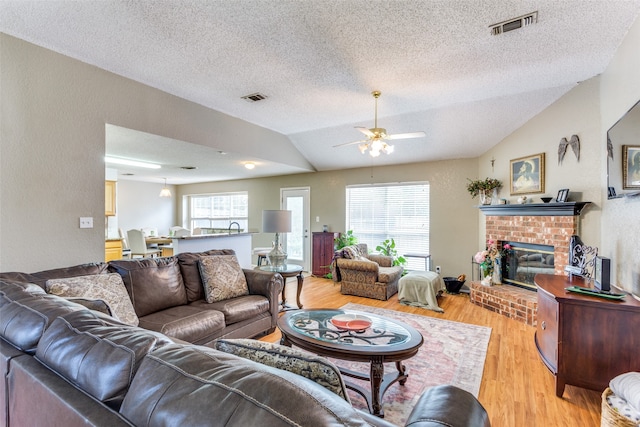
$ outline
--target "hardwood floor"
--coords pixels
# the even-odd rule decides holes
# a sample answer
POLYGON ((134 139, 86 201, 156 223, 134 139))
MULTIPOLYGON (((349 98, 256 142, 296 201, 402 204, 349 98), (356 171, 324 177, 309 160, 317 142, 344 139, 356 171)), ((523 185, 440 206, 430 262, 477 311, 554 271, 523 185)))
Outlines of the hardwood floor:
MULTIPOLYGON (((305 278, 301 301, 305 308, 338 308, 350 302, 483 326, 492 328, 480 391, 478 398, 488 412, 493 427, 534 426, 554 427, 559 426, 600 426, 601 393, 567 385, 563 398, 556 398, 554 378, 539 358, 534 343, 534 328, 471 304, 467 294, 453 295, 445 294, 438 300, 445 313, 438 313, 420 308, 401 305, 395 296, 387 301, 341 295, 339 285, 329 280, 310 276, 305 278)), ((289 278, 286 287, 286 300, 295 303, 295 278, 289 278)), ((265 342, 279 342, 281 333, 277 331, 262 338, 265 342)))

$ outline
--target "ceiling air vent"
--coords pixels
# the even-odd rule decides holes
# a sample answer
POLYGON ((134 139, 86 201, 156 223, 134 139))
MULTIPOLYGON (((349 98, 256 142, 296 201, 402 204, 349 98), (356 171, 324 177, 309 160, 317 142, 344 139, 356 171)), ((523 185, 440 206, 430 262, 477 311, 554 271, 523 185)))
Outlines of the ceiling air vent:
POLYGON ((501 22, 501 23, 494 24, 489 27, 492 35, 498 35, 503 33, 521 28, 532 24, 537 23, 538 13, 537 11, 516 18, 501 22))
POLYGON ((267 98, 267 96, 260 93, 252 93, 254 94, 247 95, 242 97, 242 99, 246 100, 249 102, 257 102, 263 100, 267 98))

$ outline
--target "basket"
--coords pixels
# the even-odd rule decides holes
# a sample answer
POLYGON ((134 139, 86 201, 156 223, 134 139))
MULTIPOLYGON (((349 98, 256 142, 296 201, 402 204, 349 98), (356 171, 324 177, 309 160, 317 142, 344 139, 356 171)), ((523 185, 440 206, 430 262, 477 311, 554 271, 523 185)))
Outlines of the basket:
POLYGON ((602 394, 602 406, 601 423, 601 427, 636 427, 639 425, 617 412, 609 405, 607 401, 607 397, 614 393, 612 391, 608 386, 602 394))
POLYGON ((461 281, 454 277, 444 277, 443 279, 445 283, 445 285, 447 292, 451 294, 455 294, 459 293, 460 290, 465 281, 461 281))

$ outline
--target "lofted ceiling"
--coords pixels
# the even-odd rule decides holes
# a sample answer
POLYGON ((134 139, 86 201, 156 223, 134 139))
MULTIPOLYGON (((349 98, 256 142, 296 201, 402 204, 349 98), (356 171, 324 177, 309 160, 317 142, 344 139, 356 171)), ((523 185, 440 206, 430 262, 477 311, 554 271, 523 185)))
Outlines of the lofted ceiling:
MULTIPOLYGON (((640 11, 640 0, 396 0, 344 0, 76 1, 4 1, 0 2, 0 28, 2 32, 285 135, 316 171, 473 157, 484 153, 578 84, 603 72, 640 11), (361 154, 356 145, 333 146, 363 139, 354 126, 374 127, 374 90, 382 91, 378 108, 378 124, 392 134, 425 130, 426 137, 394 141, 395 153, 374 158, 361 154), (536 23, 498 35, 492 35, 489 26, 537 11, 536 23), (267 99, 251 103, 241 97, 258 92, 267 99)), ((253 157, 249 146, 221 157, 219 148, 198 146, 108 125, 106 153, 120 157, 143 156, 153 147, 166 147, 149 160, 184 166, 206 159, 218 163, 255 161, 260 166, 252 171, 237 166, 216 174, 203 168, 190 176, 177 166, 168 173, 136 171, 138 179, 157 180, 159 175, 176 184, 300 172, 299 165, 278 164, 253 157)))

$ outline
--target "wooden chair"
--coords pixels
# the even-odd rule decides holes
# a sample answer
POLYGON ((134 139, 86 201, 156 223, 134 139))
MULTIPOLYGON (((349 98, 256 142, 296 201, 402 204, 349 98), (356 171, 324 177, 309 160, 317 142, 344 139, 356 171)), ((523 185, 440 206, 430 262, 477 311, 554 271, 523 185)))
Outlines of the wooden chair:
POLYGON ((162 250, 156 249, 151 249, 147 248, 147 247, 144 235, 142 231, 136 229, 132 229, 127 231, 128 243, 131 249, 131 257, 140 256, 144 258, 149 257, 159 256, 162 250))

